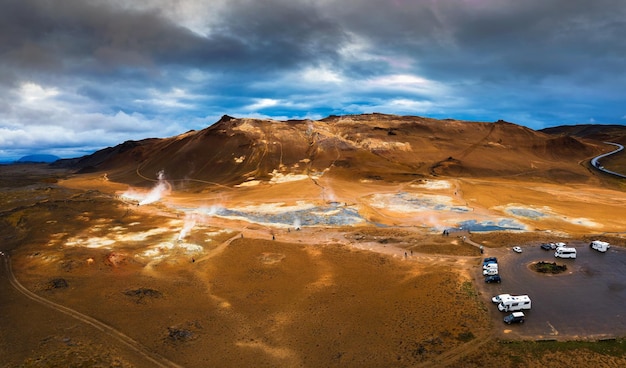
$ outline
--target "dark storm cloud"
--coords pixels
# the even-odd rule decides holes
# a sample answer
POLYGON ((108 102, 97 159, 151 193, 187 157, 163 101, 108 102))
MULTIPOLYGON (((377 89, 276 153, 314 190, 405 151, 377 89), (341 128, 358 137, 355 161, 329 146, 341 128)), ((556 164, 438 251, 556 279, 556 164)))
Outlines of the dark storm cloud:
POLYGON ((325 58, 334 58, 337 41, 343 37, 340 27, 320 17, 314 8, 289 1, 241 2, 233 1, 220 15, 221 20, 209 35, 198 35, 166 18, 156 9, 144 11, 106 7, 106 2, 97 5, 84 0, 53 2, 32 0, 8 0, 3 9, 0 26, 2 35, 1 50, 6 62, 18 67, 39 69, 47 66, 54 69, 62 68, 61 72, 109 72, 121 68, 137 68, 151 71, 172 64, 229 70, 236 68, 268 70, 293 66, 304 61, 309 62, 325 58))
POLYGON ((464 73, 477 73, 484 76, 508 72, 518 73, 519 77, 542 76, 576 72, 590 63, 597 65, 599 60, 613 58, 626 52, 623 34, 626 30, 625 18, 626 3, 617 0, 595 1, 591 2, 584 0, 537 1, 533 0, 515 1, 478 0, 474 1, 449 0, 439 1, 348 1, 342 2, 340 14, 347 27, 371 40, 381 52, 409 55, 438 76, 455 78, 464 73), (380 6, 384 2, 389 6, 380 6))
MULTIPOLYGON (((351 28, 366 36, 380 53, 408 57, 415 62, 415 71, 422 75, 454 86, 477 106, 490 106, 507 105, 501 110, 491 106, 485 117, 497 115, 514 117, 540 109, 545 111, 541 118, 544 122, 538 124, 538 118, 518 121, 536 126, 586 122, 594 115, 604 113, 589 108, 585 109, 581 105, 600 105, 600 100, 617 94, 624 87, 626 43, 622 35, 626 33, 625 13, 626 5, 620 1, 566 1, 462 1, 388 2, 395 5, 379 9, 376 17, 345 17, 351 28), (575 121, 570 114, 573 104, 580 114, 575 121), (519 101, 516 106, 501 100, 505 97, 519 101), (380 32, 371 32, 383 24, 387 26, 380 32), (402 10, 411 16, 398 15, 402 10)), ((620 108, 613 104, 604 117, 615 119, 620 116, 620 108)), ((356 7, 364 6, 361 2, 353 1, 344 8, 345 15, 356 11, 356 7)), ((368 10, 372 10, 378 2, 372 1, 368 10)))
POLYGON ((5 37, 2 47, 6 62, 21 67, 37 66, 46 61, 55 61, 50 65, 61 65, 60 72, 71 73, 103 72, 123 68, 131 68, 150 69, 156 67, 156 55, 170 51, 176 53, 188 43, 192 33, 167 21, 153 11, 141 13, 133 10, 114 9, 84 1, 10 1, 4 8, 1 30, 5 37), (36 49, 39 57, 31 61, 23 51, 28 48, 36 49))
POLYGON ((225 62, 229 66, 241 64, 262 71, 270 71, 277 68, 289 68, 304 63, 315 63, 319 60, 337 60, 337 46, 346 41, 346 37, 339 25, 322 16, 314 7, 291 1, 232 1, 224 12, 220 14, 220 21, 208 36, 199 54, 195 48, 190 48, 190 55, 195 56, 193 60, 200 63, 225 62))
MULTIPOLYGON (((41 69, 46 67, 67 72, 87 72, 134 68, 155 72, 172 64, 229 71, 251 71, 270 72, 307 63, 329 62, 348 67, 359 62, 339 59, 338 50, 349 44, 351 34, 371 42, 371 48, 382 55, 406 55, 438 76, 455 75, 465 72, 479 73, 484 66, 484 76, 501 72, 517 72, 524 76, 538 76, 576 72, 589 63, 596 65, 604 58, 610 63, 625 52, 624 33, 624 4, 619 1, 602 0, 593 2, 572 0, 507 2, 490 0, 484 1, 386 1, 358 0, 310 2, 302 1, 230 1, 221 10, 208 35, 199 35, 177 24, 157 10, 138 10, 106 7, 106 2, 94 4, 82 0, 57 2, 8 0, 4 5, 0 23, 1 45, 4 62, 25 68, 41 69)), ((361 67, 363 73, 369 73, 369 68, 361 67)))
MULTIPOLYGON (((65 128, 57 132, 59 144, 78 144, 88 136, 100 135, 107 146, 120 140, 169 135, 210 124, 222 114, 292 118, 375 111, 492 121, 502 118, 536 128, 551 125, 589 122, 619 123, 626 115, 623 91, 626 87, 626 21, 626 3, 620 0, 518 0, 228 0, 194 1, 147 0, 139 2, 116 0, 4 0, 0 16, 0 131, 0 150, 19 146, 22 141, 49 125, 65 128)), ((55 140, 28 139, 34 145, 48 146, 55 140)))

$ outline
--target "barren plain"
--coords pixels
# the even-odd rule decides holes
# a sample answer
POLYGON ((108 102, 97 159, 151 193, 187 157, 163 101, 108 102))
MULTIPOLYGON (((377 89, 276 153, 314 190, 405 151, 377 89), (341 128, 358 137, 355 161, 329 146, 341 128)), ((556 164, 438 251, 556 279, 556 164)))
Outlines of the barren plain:
POLYGON ((502 338, 494 333, 495 324, 482 291, 473 281, 490 249, 552 241, 607 240, 615 247, 626 246, 626 199, 623 182, 590 175, 588 180, 570 180, 570 173, 550 171, 550 176, 515 176, 446 175, 392 176, 386 171, 354 175, 344 167, 329 166, 329 170, 306 174, 276 171, 234 184, 178 176, 143 166, 124 172, 101 168, 90 173, 41 165, 9 165, 0 167, 2 251, 0 287, 0 353, 3 367, 97 366, 126 367, 331 367, 480 367, 494 364, 500 367, 626 366, 622 335, 609 342, 540 342, 502 338), (484 245, 484 256, 475 244, 484 245))

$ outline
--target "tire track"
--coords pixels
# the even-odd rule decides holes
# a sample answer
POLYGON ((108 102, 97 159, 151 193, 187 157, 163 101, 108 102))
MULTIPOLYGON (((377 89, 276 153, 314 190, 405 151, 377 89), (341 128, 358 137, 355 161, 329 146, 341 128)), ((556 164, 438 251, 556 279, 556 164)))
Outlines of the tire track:
POLYGON ((183 367, 151 351, 146 347, 130 337, 110 326, 94 318, 44 298, 32 292, 25 287, 18 281, 13 272, 9 257, 9 255, 2 253, 1 256, 3 257, 8 279, 11 285, 18 291, 31 300, 39 303, 57 311, 65 314, 77 320, 89 325, 106 334, 116 339, 134 351, 142 356, 154 366, 166 368, 170 367, 181 368, 183 367))
POLYGON ((490 338, 488 333, 482 333, 476 337, 470 342, 463 344, 456 348, 454 348, 426 362, 414 366, 415 368, 446 367, 454 366, 458 365, 458 361, 464 357, 479 350, 483 346, 494 341, 490 338))

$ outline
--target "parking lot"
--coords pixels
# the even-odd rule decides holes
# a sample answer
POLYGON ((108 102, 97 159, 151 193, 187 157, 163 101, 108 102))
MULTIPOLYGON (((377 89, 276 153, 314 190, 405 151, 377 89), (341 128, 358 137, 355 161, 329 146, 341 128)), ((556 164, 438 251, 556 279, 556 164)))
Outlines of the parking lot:
POLYGON ((542 250, 539 245, 522 246, 523 253, 514 253, 510 248, 487 249, 483 257, 494 256, 498 258, 499 273, 503 281, 499 284, 486 284, 482 275, 482 262, 476 267, 475 278, 480 292, 494 319, 494 327, 500 337, 510 339, 600 339, 626 335, 626 249, 612 246, 605 254, 592 250, 586 242, 569 242, 567 246, 577 248, 577 259, 563 259, 554 257, 554 250, 542 250), (507 325, 501 321, 507 313, 499 312, 496 305, 491 302, 491 296, 504 293, 513 294, 528 294, 532 301, 532 309, 524 312, 527 318, 523 324, 507 325), (530 265, 539 261, 554 262, 567 265, 567 271, 557 275, 540 274, 530 269, 530 265))

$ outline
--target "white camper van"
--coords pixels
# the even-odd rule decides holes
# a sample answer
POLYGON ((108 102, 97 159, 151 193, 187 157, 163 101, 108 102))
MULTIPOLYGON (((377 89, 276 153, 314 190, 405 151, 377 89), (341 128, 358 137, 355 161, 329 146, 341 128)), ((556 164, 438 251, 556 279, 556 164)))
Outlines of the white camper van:
POLYGON ((483 276, 499 275, 498 274, 498 268, 490 268, 483 270, 483 276))
POLYGON ((554 257, 559 258, 570 258, 575 259, 577 253, 575 248, 567 247, 558 247, 556 250, 554 257))
POLYGON ((590 247, 600 252, 605 252, 610 248, 610 244, 607 242, 596 240, 595 240, 590 243, 590 247))
POLYGON ((483 270, 492 269, 498 269, 498 264, 496 263, 488 263, 490 264, 483 265, 483 270))
POLYGON ((500 294, 495 296, 491 299, 493 303, 498 304, 503 300, 501 299, 507 298, 511 296, 510 294, 500 294))
POLYGON ((508 312, 524 310, 531 310, 531 301, 528 295, 519 295, 517 296, 513 296, 503 297, 498 305, 499 310, 504 312, 508 312))

